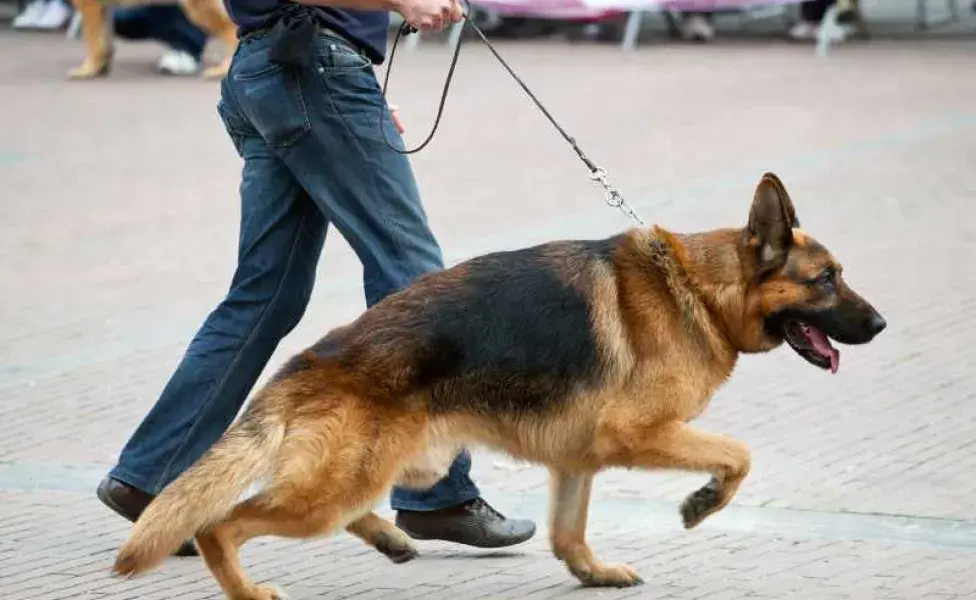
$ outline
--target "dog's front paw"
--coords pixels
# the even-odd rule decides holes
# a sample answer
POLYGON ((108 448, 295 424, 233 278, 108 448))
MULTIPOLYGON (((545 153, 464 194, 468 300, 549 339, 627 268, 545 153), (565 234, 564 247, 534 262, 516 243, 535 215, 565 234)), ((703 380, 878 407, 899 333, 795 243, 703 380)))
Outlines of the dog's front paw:
POLYGON ((283 591, 272 585, 259 585, 254 591, 253 596, 254 600, 288 600, 288 596, 283 591))
POLYGON ((636 586, 645 583, 637 571, 628 565, 622 564, 616 565, 599 563, 578 568, 570 567, 571 573, 586 587, 616 587, 620 588, 636 586))
POLYGON ((68 75, 69 79, 76 80, 83 80, 106 76, 110 73, 110 62, 107 60, 103 61, 85 60, 83 64, 73 69, 69 70, 68 75))
POLYGON ((682 503, 680 510, 685 528, 692 529, 702 522, 705 518, 720 509, 721 495, 721 483, 713 477, 706 485, 689 495, 682 503))

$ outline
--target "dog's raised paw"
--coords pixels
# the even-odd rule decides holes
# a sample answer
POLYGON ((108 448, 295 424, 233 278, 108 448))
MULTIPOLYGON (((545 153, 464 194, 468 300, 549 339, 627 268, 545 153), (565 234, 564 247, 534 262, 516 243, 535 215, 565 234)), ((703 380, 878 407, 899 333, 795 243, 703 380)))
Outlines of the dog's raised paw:
POLYGON ((684 526, 687 530, 693 528, 702 522, 706 517, 714 512, 719 503, 719 492, 720 484, 717 479, 712 478, 706 485, 689 495, 683 502, 680 509, 684 526))

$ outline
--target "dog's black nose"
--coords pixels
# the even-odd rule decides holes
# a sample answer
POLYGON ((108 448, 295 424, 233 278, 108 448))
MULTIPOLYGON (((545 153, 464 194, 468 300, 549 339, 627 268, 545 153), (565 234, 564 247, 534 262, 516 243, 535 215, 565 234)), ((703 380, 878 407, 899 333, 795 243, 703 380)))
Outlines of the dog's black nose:
POLYGON ((887 324, 885 320, 880 314, 876 313, 869 319, 869 327, 872 333, 872 335, 876 335, 882 332, 886 328, 887 324))

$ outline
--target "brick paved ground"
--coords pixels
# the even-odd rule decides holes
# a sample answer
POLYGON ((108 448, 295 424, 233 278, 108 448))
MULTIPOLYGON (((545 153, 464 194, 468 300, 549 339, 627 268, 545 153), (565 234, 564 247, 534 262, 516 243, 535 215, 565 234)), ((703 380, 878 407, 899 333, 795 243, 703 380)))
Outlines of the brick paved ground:
MULTIPOLYGON (((594 546, 608 559, 633 562, 649 584, 627 591, 578 590, 539 539, 508 553, 473 552, 426 543, 422 560, 396 568, 345 536, 308 544, 260 540, 245 551, 257 577, 273 579, 300 598, 547 598, 653 598, 950 599, 976 597, 970 570, 976 551, 976 391, 971 347, 975 342, 976 288, 969 263, 976 252, 976 220, 970 216, 976 193, 976 119, 971 41, 883 42, 841 48, 827 61, 815 61, 810 48, 768 41, 699 47, 657 45, 626 56, 613 48, 542 43, 503 45, 503 52, 648 220, 685 231, 743 223, 753 183, 764 170, 778 171, 791 189, 804 225, 845 260, 848 279, 884 312, 890 327, 871 347, 844 349, 841 373, 833 378, 809 367, 788 351, 746 359, 702 420, 703 426, 735 435, 754 447, 755 467, 733 507, 694 533, 681 532, 675 505, 701 478, 617 471, 601 475, 593 519, 594 546)), ((217 589, 197 561, 171 561, 159 574, 129 583, 109 580, 104 572, 127 527, 93 500, 91 490, 164 382, 190 335, 227 287, 235 255, 237 158, 215 119, 216 84, 159 79, 150 72, 157 48, 120 44, 114 77, 94 83, 65 83, 61 75, 80 58, 80 46, 57 37, 0 32, 0 420, 0 591, 10 598, 216 598, 217 589)), ((450 260, 557 237, 597 237, 628 225, 603 205, 573 156, 481 47, 466 48, 438 139, 414 161, 435 229, 450 260)), ((359 266, 340 237, 328 241, 309 314, 272 360, 273 364, 362 309, 359 266)), ((415 141, 427 132, 448 57, 435 45, 400 57, 392 88, 415 141)), ((475 472, 488 497, 506 511, 544 520, 545 478, 541 470, 479 453, 475 472)))

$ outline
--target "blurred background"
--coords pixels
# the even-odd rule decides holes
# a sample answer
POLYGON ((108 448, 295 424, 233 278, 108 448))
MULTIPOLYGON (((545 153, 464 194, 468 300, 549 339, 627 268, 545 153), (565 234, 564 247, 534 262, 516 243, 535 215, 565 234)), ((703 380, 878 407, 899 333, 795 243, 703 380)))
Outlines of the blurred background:
MULTIPOLYGON (((244 550, 256 578, 277 580, 299 598, 591 598, 945 600, 976 598, 976 504, 976 329, 970 311, 976 310, 976 15, 969 0, 864 0, 826 20, 831 2, 710 2, 606 4, 603 0, 492 0, 476 5, 478 21, 502 54, 647 222, 686 232, 745 224, 753 188, 764 171, 779 173, 794 199, 802 225, 844 261, 846 279, 885 315, 889 328, 870 346, 844 349, 838 376, 812 369, 790 351, 745 358, 702 419, 702 427, 734 435, 753 447, 754 467, 732 507, 690 534, 681 530, 676 505, 701 477, 612 471, 598 477, 590 527, 594 548, 608 560, 634 563, 648 584, 626 591, 580 590, 545 547, 546 472, 499 456, 475 453, 474 476, 487 496, 506 514, 535 518, 543 528, 529 545, 500 554, 425 543, 421 560, 397 568, 346 535, 307 543, 259 539, 244 550)), ((94 499, 94 488, 167 379, 203 318, 225 293, 235 266, 240 162, 214 109, 220 85, 198 75, 225 51, 190 25, 175 4, 116 10, 114 67, 108 78, 69 82, 65 73, 83 60, 78 21, 64 0, 0 1, 0 593, 9 598, 219 598, 219 589, 197 560, 175 560, 145 579, 110 580, 106 570, 128 526, 94 499)), ((438 135, 413 161, 428 213, 448 261, 558 238, 606 236, 632 224, 610 207, 569 148, 479 41, 465 34, 458 69, 438 135)), ((280 346, 267 370, 364 309, 360 264, 344 240, 333 232, 326 243, 313 300, 302 323, 280 346)), ((403 41, 391 77, 390 100, 400 106, 410 147, 430 131, 457 31, 403 41)))

